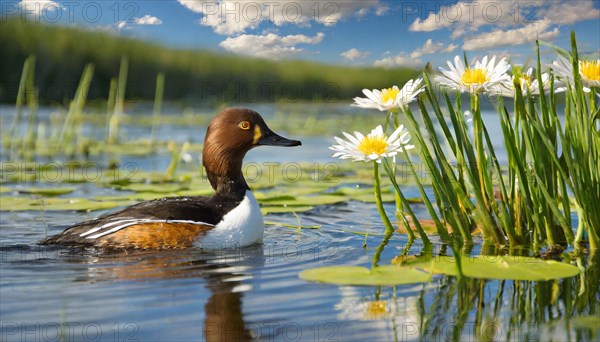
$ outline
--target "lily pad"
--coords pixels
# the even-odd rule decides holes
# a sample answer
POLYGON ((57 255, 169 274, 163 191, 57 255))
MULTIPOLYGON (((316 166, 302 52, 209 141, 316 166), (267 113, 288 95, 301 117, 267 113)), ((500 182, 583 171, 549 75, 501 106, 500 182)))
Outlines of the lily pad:
POLYGON ((278 202, 285 201, 294 201, 295 199, 295 197, 294 196, 282 195, 273 196, 269 197, 265 195, 261 195, 262 198, 258 198, 257 196, 257 200, 264 203, 273 202, 280 201, 278 202))
POLYGON ((431 278, 429 274, 415 269, 401 267, 393 265, 384 265, 371 270, 367 268, 358 266, 336 266, 322 267, 304 270, 299 275, 300 278, 307 281, 317 282, 340 285, 373 286, 381 285, 386 286, 421 283, 428 282, 431 278))
POLYGON ((119 190, 124 190, 137 192, 158 193, 172 193, 180 191, 189 190, 189 188, 187 185, 173 184, 158 184, 136 183, 132 183, 130 184, 116 187, 119 190))
MULTIPOLYGON (((368 195, 373 196, 374 192, 373 188, 374 187, 371 186, 367 187, 341 187, 337 189, 333 192, 330 194, 335 194, 351 196, 366 195, 368 195)), ((385 192, 385 189, 383 189, 383 192, 385 192)))
POLYGON ((282 196, 289 196, 294 197, 304 195, 317 194, 329 189, 329 186, 316 186, 310 185, 299 187, 301 186, 282 186, 280 189, 279 187, 275 190, 265 192, 259 191, 255 191, 254 194, 258 201, 265 200, 274 199, 278 198, 282 196))
POLYGON ((33 194, 45 196, 57 196, 71 193, 76 189, 71 187, 57 188, 37 188, 31 187, 29 188, 18 189, 19 194, 20 193, 27 194, 33 194))
MULTIPOLYGON (((374 194, 361 194, 363 195, 359 195, 351 196, 350 198, 357 201, 368 203, 375 203, 376 201, 374 194)), ((383 193, 381 195, 382 197, 382 201, 386 203, 390 203, 395 201, 395 197, 393 194, 389 193, 383 193)))
MULTIPOLYGON (((265 221, 264 223, 265 225, 280 226, 288 228, 297 229, 298 229, 298 226, 296 225, 285 223, 270 221, 265 221)), ((301 225, 300 228, 303 229, 318 229, 322 226, 318 225, 301 225)))
POLYGON ((384 234, 380 233, 371 232, 363 231, 350 230, 340 229, 339 231, 346 233, 363 236, 367 237, 370 236, 384 236, 384 234))
POLYGON ((294 212, 296 213, 308 211, 309 211, 315 208, 312 206, 264 206, 260 208, 263 215, 271 214, 284 213, 289 213, 294 212))
POLYGON ((323 205, 334 204, 344 202, 349 199, 343 196, 331 195, 317 195, 315 196, 301 196, 293 198, 285 199, 279 199, 273 200, 268 202, 269 205, 276 205, 299 206, 306 206, 323 205))
MULTIPOLYGON (((462 262, 462 269, 465 276, 472 278, 504 280, 541 281, 573 277, 580 273, 579 268, 565 263, 549 260, 543 260, 538 258, 511 256, 487 257, 480 257, 470 258, 463 255, 462 262)), ((450 257, 437 257, 430 260, 416 259, 401 262, 402 266, 422 269, 437 274, 443 274, 457 276, 458 274, 455 258, 450 257)))
POLYGON ((0 197, 0 210, 5 211, 26 211, 30 210, 63 211, 90 211, 110 209, 135 203, 131 201, 95 201, 86 199, 66 198, 56 198, 34 199, 18 197, 0 197))
POLYGON ((593 331, 599 331, 600 329, 600 317, 596 316, 581 316, 570 319, 570 321, 572 325, 575 329, 589 329, 593 331))
POLYGON ((209 189, 204 188, 206 189, 193 189, 182 191, 177 191, 177 196, 210 196, 214 194, 216 192, 211 188, 207 188, 209 189))

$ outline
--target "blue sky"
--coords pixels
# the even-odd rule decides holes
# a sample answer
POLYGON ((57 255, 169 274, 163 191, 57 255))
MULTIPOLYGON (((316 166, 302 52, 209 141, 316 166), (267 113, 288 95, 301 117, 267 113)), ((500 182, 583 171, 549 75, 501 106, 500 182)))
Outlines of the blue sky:
POLYGON ((276 60, 289 59, 302 59, 344 65, 365 65, 422 67, 427 61, 439 66, 455 55, 466 51, 471 58, 490 54, 508 56, 516 63, 525 63, 535 56, 533 46, 536 37, 564 47, 569 47, 569 33, 573 28, 577 33, 581 51, 596 59, 600 53, 600 0, 576 0, 562 1, 550 0, 398 1, 363 0, 359 1, 251 1, 146 0, 134 1, 2 0, 0 10, 3 16, 14 14, 34 20, 64 25, 75 25, 156 42, 178 48, 197 48, 276 60))

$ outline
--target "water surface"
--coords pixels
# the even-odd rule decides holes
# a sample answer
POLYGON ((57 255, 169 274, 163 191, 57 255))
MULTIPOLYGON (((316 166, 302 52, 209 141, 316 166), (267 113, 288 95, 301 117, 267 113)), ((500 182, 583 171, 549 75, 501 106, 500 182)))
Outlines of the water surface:
MULTIPOLYGON (((148 340, 159 341, 242 341, 252 339, 267 341, 359 341, 428 340, 587 340, 597 338, 598 330, 578 327, 575 317, 598 317, 596 305, 576 307, 581 277, 553 282, 469 281, 458 283, 455 278, 436 276, 431 283, 382 288, 326 285, 301 281, 297 275, 303 269, 328 265, 368 265, 384 230, 374 205, 352 201, 347 203, 317 207, 298 216, 303 225, 319 225, 320 229, 304 229, 300 231, 279 225, 266 226, 264 243, 246 248, 209 252, 198 249, 102 254, 97 251, 36 246, 36 242, 77 222, 95 217, 105 212, 59 212, 47 210, 20 212, 0 212, 0 331, 3 341, 44 340, 89 341, 105 340, 116 341, 148 340)), ((250 151, 246 163, 281 162, 335 163, 326 147, 333 141, 330 137, 302 137, 303 147, 295 149, 264 148, 250 151)), ((166 126, 159 129, 161 139, 201 141, 205 127, 166 126)), ((125 152, 120 160, 136 163, 143 171, 163 171, 170 161, 167 153, 128 157, 125 152)), ((395 234, 381 258, 385 264, 401 253, 406 241, 405 235, 395 234)), ((76 191, 68 196, 83 197, 116 192, 89 184, 75 184, 76 191)), ((298 221, 293 214, 267 215, 266 220, 295 225, 298 221)), ((597 279, 585 290, 592 300, 600 298, 597 279)), ((499 127, 490 124, 489 128, 496 145, 501 146, 499 127)), ((434 236, 435 254, 452 254, 434 236)), ((134 136, 148 134, 148 127, 128 128, 134 136)), ((405 187, 407 197, 419 196, 415 188, 405 187)), ((426 216, 424 206, 415 204, 417 215, 426 216)), ((419 254, 421 245, 414 243, 410 255, 419 254)), ((395 209, 390 203, 385 209, 392 218, 395 209)), ((261 106, 268 119, 272 107, 261 106)), ((472 253, 476 256, 480 250, 479 241, 472 253)), ((3 123, 8 120, 3 107, 3 123)), ((485 120, 496 120, 492 113, 485 120)), ((506 158, 500 150, 499 159, 506 158)))

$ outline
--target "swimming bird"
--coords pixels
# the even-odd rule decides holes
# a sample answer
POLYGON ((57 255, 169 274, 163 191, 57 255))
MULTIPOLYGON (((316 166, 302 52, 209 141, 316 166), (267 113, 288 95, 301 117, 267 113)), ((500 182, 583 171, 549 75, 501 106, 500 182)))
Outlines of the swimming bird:
POLYGON ((202 158, 208 179, 215 192, 211 197, 170 197, 142 202, 88 221, 82 222, 65 229, 62 233, 43 240, 40 244, 49 245, 90 246, 111 249, 177 249, 195 246, 210 249, 241 247, 261 242, 264 234, 264 221, 257 201, 246 182, 242 173, 242 162, 247 152, 255 147, 264 145, 289 147, 302 145, 300 141, 285 138, 273 132, 258 113, 248 108, 227 108, 217 114, 210 123, 205 137, 202 158))

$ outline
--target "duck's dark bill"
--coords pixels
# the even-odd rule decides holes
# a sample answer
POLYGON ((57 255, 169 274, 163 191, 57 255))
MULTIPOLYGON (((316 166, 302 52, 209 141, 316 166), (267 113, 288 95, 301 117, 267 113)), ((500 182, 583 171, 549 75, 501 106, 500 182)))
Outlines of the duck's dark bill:
POLYGON ((301 141, 288 139, 277 134, 271 131, 268 131, 258 140, 257 145, 276 146, 283 146, 287 147, 300 146, 302 145, 301 141))

